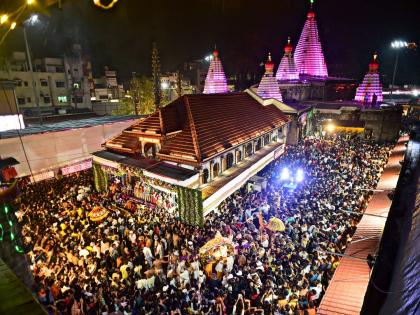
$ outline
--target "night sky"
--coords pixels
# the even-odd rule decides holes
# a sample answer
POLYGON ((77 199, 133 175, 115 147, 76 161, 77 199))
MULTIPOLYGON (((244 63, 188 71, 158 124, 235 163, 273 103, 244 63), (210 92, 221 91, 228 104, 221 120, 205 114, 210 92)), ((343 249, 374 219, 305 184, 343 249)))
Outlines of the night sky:
MULTIPOLYGON (((181 69, 184 61, 201 58, 213 50, 216 43, 227 75, 248 73, 262 75, 261 62, 265 60, 268 52, 272 53, 275 64, 279 63, 287 37, 291 36, 293 47, 297 44, 309 7, 309 0, 177 0, 119 0, 115 8, 105 11, 94 6, 91 0, 65 0, 61 11, 53 5, 41 18, 41 23, 28 27, 29 41, 35 56, 57 56, 63 53, 72 41, 81 42, 86 53, 90 55, 96 73, 106 65, 119 71, 120 79, 127 79, 133 71, 150 75, 151 43, 156 40, 160 53, 163 72, 181 69)), ((392 39, 403 39, 420 44, 420 6, 417 1, 339 0, 317 0, 314 7, 321 40, 330 74, 361 79, 366 71, 373 52, 378 51, 383 83, 387 84, 392 76, 395 53, 390 47, 392 39)), ((420 54, 418 50, 401 51, 396 83, 401 84, 413 83, 420 84, 420 54)), ((9 36, 0 51, 18 49, 23 50, 22 32, 18 30, 9 36)), ((0 0, 0 9, 15 8, 17 0, 0 0)))

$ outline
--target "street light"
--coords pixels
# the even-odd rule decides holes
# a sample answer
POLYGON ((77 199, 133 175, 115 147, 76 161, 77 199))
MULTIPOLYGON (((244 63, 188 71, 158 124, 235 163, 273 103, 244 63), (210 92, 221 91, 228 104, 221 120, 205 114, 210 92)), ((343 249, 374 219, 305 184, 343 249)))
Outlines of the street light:
POLYGON ((13 30, 15 29, 17 24, 15 23, 17 22, 12 22, 10 26, 10 29, 13 30))
POLYGON ((8 19, 8 15, 7 14, 3 14, 0 18, 0 24, 2 24, 6 23, 8 19))
POLYGON ((409 45, 410 44, 405 41, 399 40, 394 40, 391 44, 391 48, 396 49, 396 56, 394 64, 394 68, 393 73, 391 91, 390 89, 390 94, 391 102, 393 99, 393 92, 398 64, 399 52, 401 48, 407 48, 409 45))

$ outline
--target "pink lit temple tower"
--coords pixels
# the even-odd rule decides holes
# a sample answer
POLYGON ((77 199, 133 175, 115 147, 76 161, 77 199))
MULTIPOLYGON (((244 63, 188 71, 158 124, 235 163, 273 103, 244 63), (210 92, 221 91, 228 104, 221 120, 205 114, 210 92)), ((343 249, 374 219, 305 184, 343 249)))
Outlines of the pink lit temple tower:
POLYGON ((303 75, 321 77, 327 77, 328 75, 327 68, 319 37, 315 18, 315 14, 312 10, 312 6, 313 0, 311 0, 311 10, 308 12, 306 21, 296 48, 296 51, 294 57, 299 74, 303 75))
POLYGON ((293 51, 293 47, 290 42, 290 38, 289 36, 288 41, 288 42, 284 49, 284 55, 282 58, 276 74, 276 78, 278 81, 293 80, 298 80, 299 78, 299 73, 296 67, 292 52, 293 51))
POLYGON ((206 94, 220 93, 224 93, 228 92, 227 82, 221 61, 219 57, 219 53, 216 49, 213 53, 213 58, 211 61, 205 82, 205 84, 203 93, 206 94))
POLYGON ((271 54, 269 54, 267 62, 265 64, 265 74, 264 74, 258 87, 257 93, 260 97, 264 99, 268 99, 273 98, 282 101, 282 96, 280 92, 278 83, 276 79, 273 74, 274 64, 271 59, 271 54))
POLYGON ((377 56, 376 52, 373 56, 373 59, 369 65, 369 71, 365 76, 362 82, 357 89, 356 92, 355 100, 358 101, 370 104, 383 101, 382 88, 380 81, 379 72, 378 73, 379 64, 377 61, 377 56))

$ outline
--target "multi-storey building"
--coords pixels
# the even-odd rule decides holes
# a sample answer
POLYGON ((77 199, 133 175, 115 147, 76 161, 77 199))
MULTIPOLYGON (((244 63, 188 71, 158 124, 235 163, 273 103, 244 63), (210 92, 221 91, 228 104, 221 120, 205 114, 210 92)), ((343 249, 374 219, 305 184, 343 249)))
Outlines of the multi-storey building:
POLYGON ((10 80, 15 82, 16 87, 15 92, 19 111, 26 116, 33 116, 63 113, 71 107, 75 108, 90 107, 90 98, 91 80, 90 62, 81 57, 79 46, 75 46, 72 53, 68 56, 56 58, 47 57, 33 60, 33 72, 30 71, 25 52, 13 52, 9 58, 4 59, 0 66, 0 79, 10 80))

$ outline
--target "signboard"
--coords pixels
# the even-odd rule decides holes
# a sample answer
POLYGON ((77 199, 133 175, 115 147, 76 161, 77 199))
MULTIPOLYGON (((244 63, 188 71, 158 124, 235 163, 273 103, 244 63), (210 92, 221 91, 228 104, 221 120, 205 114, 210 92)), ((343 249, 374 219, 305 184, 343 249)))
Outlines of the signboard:
POLYGON ((90 159, 77 164, 76 164, 61 168, 62 175, 66 175, 82 171, 87 169, 92 168, 92 160, 90 159))
POLYGON ((32 177, 32 182, 37 182, 49 179, 54 178, 55 174, 54 175, 54 171, 48 171, 46 172, 37 174, 32 177))
POLYGON ((281 146, 274 151, 274 159, 278 159, 281 155, 282 156, 285 151, 285 144, 282 144, 281 146))

